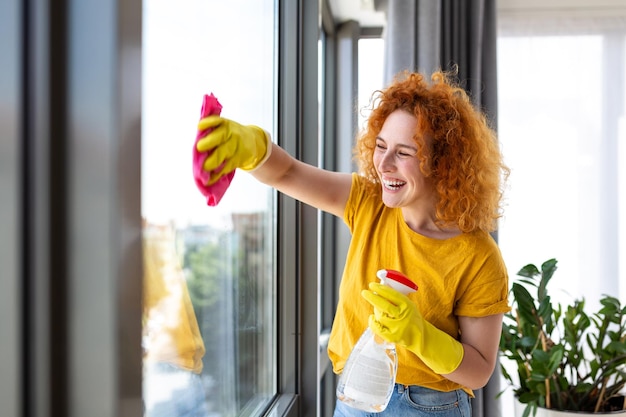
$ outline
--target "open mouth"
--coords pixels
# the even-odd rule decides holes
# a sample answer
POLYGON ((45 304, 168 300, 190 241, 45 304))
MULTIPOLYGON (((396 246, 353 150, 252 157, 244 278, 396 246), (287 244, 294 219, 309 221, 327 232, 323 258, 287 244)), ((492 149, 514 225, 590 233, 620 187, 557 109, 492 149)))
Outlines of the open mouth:
POLYGON ((388 190, 392 191, 396 191, 406 184, 407 183, 403 181, 393 180, 382 180, 383 187, 388 190))

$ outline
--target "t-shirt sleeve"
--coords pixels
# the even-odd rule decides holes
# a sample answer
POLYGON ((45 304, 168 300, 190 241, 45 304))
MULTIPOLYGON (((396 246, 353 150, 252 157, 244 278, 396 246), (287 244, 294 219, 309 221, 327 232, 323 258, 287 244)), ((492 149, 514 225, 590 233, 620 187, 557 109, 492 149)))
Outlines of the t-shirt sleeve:
POLYGON ((344 215, 343 219, 347 226, 349 227, 350 231, 353 231, 357 209, 359 207, 360 203, 364 196, 364 188, 361 177, 356 173, 352 173, 352 183, 349 197, 344 210, 344 215))
POLYGON ((463 288, 456 303, 454 314, 458 316, 478 317, 482 317, 495 314, 505 313, 511 310, 508 299, 509 289, 509 283, 507 270, 499 251, 495 246, 491 252, 484 258, 482 263, 476 267, 475 276, 469 283, 467 287, 463 288))

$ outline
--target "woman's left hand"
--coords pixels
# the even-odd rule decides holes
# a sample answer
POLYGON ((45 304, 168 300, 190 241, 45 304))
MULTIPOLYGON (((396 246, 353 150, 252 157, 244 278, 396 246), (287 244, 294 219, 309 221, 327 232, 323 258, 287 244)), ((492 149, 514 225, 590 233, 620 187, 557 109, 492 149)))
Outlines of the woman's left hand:
POLYGON ((456 370, 463 360, 464 352, 463 346, 458 340, 424 320, 415 303, 406 296, 395 290, 385 285, 377 283, 370 283, 369 290, 363 290, 362 295, 374 308, 374 314, 369 317, 369 326, 373 332, 388 341, 405 347, 414 353, 423 360, 425 364, 438 374, 448 374, 456 370))

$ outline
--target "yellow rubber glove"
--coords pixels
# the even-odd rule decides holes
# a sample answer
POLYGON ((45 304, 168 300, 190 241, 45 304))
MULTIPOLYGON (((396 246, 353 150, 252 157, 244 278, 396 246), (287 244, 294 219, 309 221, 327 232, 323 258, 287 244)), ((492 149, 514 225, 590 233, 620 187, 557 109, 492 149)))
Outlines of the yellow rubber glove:
POLYGON ((369 317, 369 326, 373 332, 389 342, 405 347, 417 355, 428 366, 435 372, 439 374, 449 374, 458 368, 464 356, 464 349, 461 343, 443 331, 424 320, 416 305, 408 297, 389 287, 378 283, 370 283, 369 290, 363 290, 362 295, 368 302, 374 306, 374 314, 369 317))
POLYGON ((231 120, 216 116, 210 116, 200 120, 198 124, 198 131, 213 129, 206 136, 197 141, 196 149, 200 152, 212 151, 203 164, 203 169, 211 173, 209 185, 215 183, 221 176, 239 168, 250 172, 264 163, 271 154, 271 144, 269 134, 259 127, 251 125, 245 126, 231 120))

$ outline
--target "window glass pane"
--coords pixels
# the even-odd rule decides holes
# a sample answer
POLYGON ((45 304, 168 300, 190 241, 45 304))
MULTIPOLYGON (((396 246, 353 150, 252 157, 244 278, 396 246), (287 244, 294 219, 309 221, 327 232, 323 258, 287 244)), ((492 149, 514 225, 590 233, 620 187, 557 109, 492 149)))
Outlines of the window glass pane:
POLYGON ((274 283, 275 255, 274 241, 275 219, 274 193, 243 171, 236 171, 230 186, 217 206, 209 206, 195 184, 192 172, 192 153, 204 94, 213 93, 222 106, 222 116, 247 124, 255 124, 270 129, 274 124, 274 96, 275 0, 181 0, 174 2, 162 0, 143 0, 142 212, 144 219, 144 402, 147 417, 182 415, 187 408, 199 409, 198 416, 228 416, 256 414, 266 407, 276 391, 276 304, 274 283))
MULTIPOLYGON (((625 146, 624 111, 626 99, 625 34, 623 30, 619 33, 612 32, 578 35, 550 36, 528 33, 523 36, 499 36, 498 41, 498 132, 507 163, 512 170, 506 195, 506 204, 498 235, 500 245, 512 280, 517 279, 516 273, 529 262, 538 265, 550 258, 557 258, 559 269, 550 283, 552 298, 567 305, 575 298, 585 297, 589 311, 595 311, 603 294, 624 295, 626 290, 624 215, 624 186, 625 146)), ((510 400, 505 406, 513 406, 510 400)))
POLYGON ((383 82, 383 65, 381 58, 384 54, 384 40, 381 38, 363 38, 358 41, 358 120, 358 129, 364 128, 370 113, 365 109, 370 106, 370 100, 374 92, 384 87, 383 82))
POLYGON ((499 233, 499 243, 513 275, 527 263, 540 263, 552 257, 559 261, 559 271, 554 277, 553 288, 562 288, 564 300, 584 295, 593 304, 604 293, 619 293, 618 225, 620 221, 618 171, 623 164, 618 161, 619 120, 623 117, 624 91, 611 87, 612 81, 624 80, 625 68, 610 64, 606 56, 623 54, 623 46, 611 50, 607 35, 576 36, 531 36, 499 38, 499 135, 507 161, 512 170, 505 214, 499 233), (593 289, 588 285, 590 278, 594 280, 593 289))

